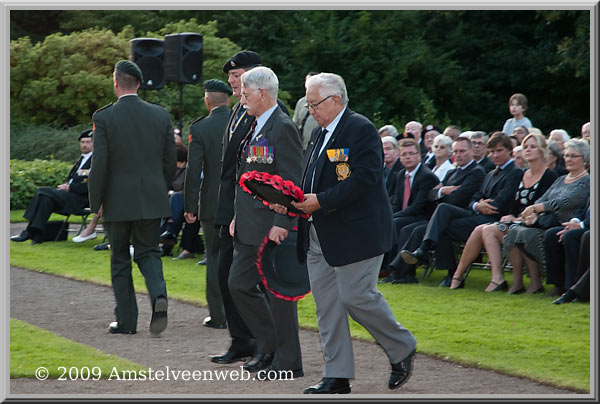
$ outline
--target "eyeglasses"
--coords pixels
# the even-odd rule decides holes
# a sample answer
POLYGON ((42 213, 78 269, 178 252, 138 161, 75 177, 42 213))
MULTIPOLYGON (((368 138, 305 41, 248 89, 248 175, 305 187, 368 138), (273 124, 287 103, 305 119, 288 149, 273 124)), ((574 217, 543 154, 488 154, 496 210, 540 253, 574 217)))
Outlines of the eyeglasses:
POLYGON ((401 153, 400 156, 403 157, 413 156, 418 154, 418 152, 403 152, 405 153, 401 153))
POLYGON ((433 148, 436 149, 445 149, 446 147, 446 145, 433 145, 433 148))
POLYGON ((306 102, 305 107, 310 108, 314 111, 317 111, 319 105, 328 99, 334 96, 336 94, 331 94, 320 101, 316 103, 307 103, 306 102))
POLYGON ((562 156, 566 159, 567 158, 573 158, 584 157, 580 154, 565 154, 562 156))

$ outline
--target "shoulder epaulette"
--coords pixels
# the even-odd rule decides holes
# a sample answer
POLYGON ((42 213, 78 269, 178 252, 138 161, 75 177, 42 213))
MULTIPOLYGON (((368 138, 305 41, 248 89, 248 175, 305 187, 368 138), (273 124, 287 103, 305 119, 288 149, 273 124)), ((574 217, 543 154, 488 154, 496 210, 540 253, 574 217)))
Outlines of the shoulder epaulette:
POLYGON ((98 112, 107 108, 113 105, 113 102, 110 103, 96 110, 95 112, 98 112))
POLYGON ((205 116, 203 116, 196 119, 197 120, 192 121, 190 125, 192 125, 196 123, 205 118, 205 116))

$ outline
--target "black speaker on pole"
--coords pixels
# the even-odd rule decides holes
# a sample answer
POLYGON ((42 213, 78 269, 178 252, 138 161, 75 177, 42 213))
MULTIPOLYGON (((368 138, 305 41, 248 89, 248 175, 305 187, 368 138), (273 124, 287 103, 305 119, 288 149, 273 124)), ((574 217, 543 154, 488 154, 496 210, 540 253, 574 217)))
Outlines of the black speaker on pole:
POLYGON ((202 83, 203 47, 203 35, 195 33, 179 33, 165 36, 164 42, 165 48, 165 80, 171 82, 176 82, 182 84, 202 83))
POLYGON ((159 89, 164 87, 165 79, 163 64, 165 53, 163 40, 154 38, 135 38, 130 41, 130 60, 134 62, 140 67, 143 76, 143 80, 140 86, 141 89, 159 89))

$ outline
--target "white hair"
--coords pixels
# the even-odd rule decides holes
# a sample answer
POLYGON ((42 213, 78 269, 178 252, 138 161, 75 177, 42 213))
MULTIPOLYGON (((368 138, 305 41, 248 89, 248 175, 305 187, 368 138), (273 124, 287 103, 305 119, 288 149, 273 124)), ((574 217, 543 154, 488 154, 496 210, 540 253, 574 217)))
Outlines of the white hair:
POLYGON ((389 136, 396 137, 397 137, 399 133, 395 126, 391 125, 386 125, 380 128, 378 132, 381 134, 386 131, 389 131, 389 136))
POLYGON ((278 79, 275 73, 270 68, 262 66, 258 66, 242 74, 241 79, 242 85, 256 90, 260 89, 264 89, 271 98, 275 100, 277 99, 278 89, 278 79))
POLYGON ((382 138, 381 139, 382 143, 392 143, 396 149, 398 146, 398 142, 396 138, 391 136, 386 136, 382 138))
POLYGON ((349 101, 346 88, 345 83, 342 77, 333 73, 320 73, 310 77, 306 81, 306 87, 307 89, 313 86, 318 86, 321 97, 325 97, 333 95, 339 96, 341 100, 340 103, 345 106, 347 105, 349 101))
POLYGON ((561 136, 563 142, 566 142, 570 140, 571 138, 565 129, 555 129, 550 132, 550 136, 548 137, 552 137, 552 135, 557 134, 561 136))

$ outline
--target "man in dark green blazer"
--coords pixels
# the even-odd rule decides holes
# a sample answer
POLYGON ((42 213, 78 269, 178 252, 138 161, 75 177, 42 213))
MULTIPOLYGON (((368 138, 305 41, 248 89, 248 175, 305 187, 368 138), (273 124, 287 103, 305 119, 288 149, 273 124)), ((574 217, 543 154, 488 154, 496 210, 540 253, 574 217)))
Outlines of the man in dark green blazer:
POLYGON ((215 79, 204 81, 205 102, 209 115, 193 122, 190 128, 190 136, 187 171, 185 180, 184 197, 185 201, 184 214, 187 223, 195 223, 197 211, 203 232, 206 249, 207 266, 206 279, 206 297, 209 309, 209 317, 205 318, 203 324, 208 327, 219 328, 226 328, 226 318, 218 279, 219 235, 215 227, 215 222, 221 170, 222 138, 228 123, 230 112, 228 107, 232 90, 225 82, 215 79))
POLYGON ((167 294, 159 248, 160 221, 171 214, 168 198, 168 190, 176 169, 176 154, 170 118, 165 108, 142 101, 137 95, 143 73, 135 63, 123 60, 115 65, 113 76, 114 91, 118 101, 96 111, 93 116, 94 130, 94 161, 89 177, 90 210, 95 213, 103 206, 104 222, 111 247, 111 279, 116 301, 115 315, 117 321, 111 324, 109 332, 115 334, 132 334, 136 333, 138 312, 131 273, 132 269, 129 248, 131 241, 134 249, 134 259, 145 279, 152 306, 151 333, 158 336, 167 326, 167 294))

